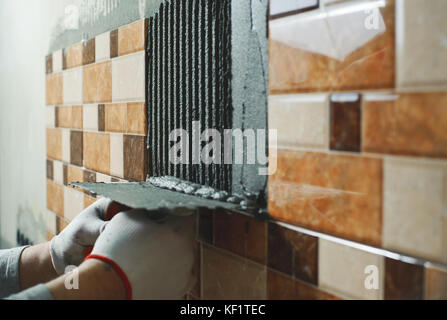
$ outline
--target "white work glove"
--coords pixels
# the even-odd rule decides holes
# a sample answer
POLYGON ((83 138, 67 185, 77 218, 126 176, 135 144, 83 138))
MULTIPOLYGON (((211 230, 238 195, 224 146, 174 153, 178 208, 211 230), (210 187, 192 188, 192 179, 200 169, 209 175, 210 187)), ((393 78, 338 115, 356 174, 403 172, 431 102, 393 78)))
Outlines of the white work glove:
POLYGON ((109 263, 123 280, 127 293, 127 299, 144 300, 165 300, 179 299, 191 289, 195 282, 195 278, 192 270, 195 259, 194 240, 195 220, 194 215, 184 216, 177 216, 158 214, 152 214, 144 210, 134 210, 118 214, 109 222, 95 244, 91 255, 87 259, 94 258, 109 263), (156 216, 163 217, 156 220, 156 216))
POLYGON ((103 198, 90 206, 83 211, 58 235, 53 238, 50 243, 50 253, 53 265, 55 270, 59 275, 64 274, 66 267, 72 265, 78 266, 85 258, 88 251, 95 243, 98 237, 106 225, 106 216, 112 207, 116 211, 120 205, 108 199, 103 198))

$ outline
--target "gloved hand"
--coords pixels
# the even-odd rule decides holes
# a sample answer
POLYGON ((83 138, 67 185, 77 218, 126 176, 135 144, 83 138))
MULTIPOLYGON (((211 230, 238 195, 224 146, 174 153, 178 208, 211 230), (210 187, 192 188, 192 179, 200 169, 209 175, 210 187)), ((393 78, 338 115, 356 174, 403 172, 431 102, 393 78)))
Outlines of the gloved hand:
POLYGON ((106 225, 107 215, 112 215, 118 210, 126 208, 108 199, 103 198, 90 206, 83 211, 58 235, 53 238, 50 243, 50 254, 55 271, 60 275, 64 273, 67 266, 72 265, 78 266, 85 258, 88 248, 94 245, 98 237, 106 225))
POLYGON ((194 240, 195 220, 193 215, 187 216, 176 216, 157 214, 152 214, 144 210, 133 210, 118 214, 109 222, 95 244, 91 255, 86 259, 98 259, 110 264, 122 279, 126 288, 128 299, 179 299, 191 289, 195 282, 193 274, 194 254, 194 240))

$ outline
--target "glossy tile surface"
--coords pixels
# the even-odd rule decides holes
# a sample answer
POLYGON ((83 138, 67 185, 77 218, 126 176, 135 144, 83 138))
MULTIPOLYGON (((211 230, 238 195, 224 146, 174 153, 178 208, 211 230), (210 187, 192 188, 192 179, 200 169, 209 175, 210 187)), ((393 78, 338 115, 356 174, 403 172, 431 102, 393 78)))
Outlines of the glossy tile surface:
POLYGON ((145 97, 145 55, 143 51, 138 53, 122 57, 112 60, 112 88, 113 102, 130 101, 144 101, 145 97))
POLYGON ((146 107, 145 103, 127 103, 127 133, 132 134, 138 134, 147 135, 146 107))
POLYGON ((425 269, 425 299, 430 300, 447 300, 447 270, 442 270, 438 268, 433 267, 429 267, 425 269))
POLYGON ((406 263, 399 261, 386 258, 385 265, 386 274, 385 277, 385 300, 419 300, 423 299, 423 267, 406 263))
POLYGON ((64 66, 64 70, 66 69, 70 69, 76 67, 82 66, 83 58, 83 44, 84 43, 80 42, 78 43, 73 45, 64 50, 63 54, 65 63, 64 66))
POLYGON ((63 102, 63 80, 62 75, 61 73, 57 73, 55 74, 50 74, 46 75, 46 104, 49 105, 55 105, 62 104, 63 102))
POLYGON ((110 62, 105 62, 86 66, 83 69, 83 103, 107 102, 111 102, 112 98, 112 71, 110 62))
POLYGON ((80 131, 71 131, 70 140, 70 149, 71 147, 70 158, 71 159, 70 163, 79 166, 83 166, 83 133, 80 131))
POLYGON ((124 149, 124 178, 128 180, 137 181, 145 181, 147 173, 148 167, 148 154, 146 144, 146 137, 142 136, 124 135, 124 141, 123 139, 124 149))
POLYGON ((95 52, 95 38, 83 42, 83 65, 85 65, 90 64, 95 62, 96 53, 95 52))
POLYGON ((63 217, 64 213, 64 190, 62 185, 57 184, 53 181, 47 180, 47 208, 58 215, 62 217, 63 217))
POLYGON ((108 134, 96 133, 84 132, 83 142, 84 146, 83 150, 84 166, 89 169, 97 171, 102 173, 109 174, 110 170, 110 137, 108 134))
POLYGON ((51 159, 60 160, 62 159, 62 134, 61 130, 57 129, 47 129, 46 132, 47 157, 51 159))
POLYGON ((110 59, 110 32, 107 32, 100 35, 96 36, 95 41, 95 61, 98 62, 110 59))
POLYGON ((125 133, 127 124, 127 104, 110 104, 105 106, 105 120, 104 118, 105 124, 105 131, 125 133))
POLYGON ((361 148, 361 116, 360 95, 350 93, 352 94, 336 94, 331 96, 330 101, 330 149, 332 150, 354 152, 359 152, 361 148))
POLYGON ((145 38, 145 20, 140 20, 136 22, 119 28, 118 33, 118 55, 120 56, 143 50, 144 50, 145 38))

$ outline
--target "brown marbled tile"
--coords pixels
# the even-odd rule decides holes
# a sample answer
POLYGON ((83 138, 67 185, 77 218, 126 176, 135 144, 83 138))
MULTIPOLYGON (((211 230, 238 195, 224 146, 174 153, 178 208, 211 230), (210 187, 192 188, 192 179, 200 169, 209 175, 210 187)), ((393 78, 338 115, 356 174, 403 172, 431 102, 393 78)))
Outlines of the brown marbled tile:
POLYGON ((84 177, 83 170, 81 167, 70 165, 68 165, 67 168, 67 184, 74 182, 84 182, 84 177))
POLYGON ((443 270, 433 267, 427 267, 425 270, 425 299, 430 300, 447 300, 447 270, 443 270))
POLYGON ((46 165, 46 175, 48 180, 53 180, 54 178, 54 168, 53 161, 48 159, 47 158, 46 165))
POLYGON ((118 56, 118 30, 114 30, 110 32, 110 58, 114 58, 118 56))
POLYGON ((62 185, 57 184, 53 181, 47 180, 47 208, 51 211, 57 214, 58 216, 63 217, 64 215, 64 190, 62 185))
POLYGON ((275 224, 269 223, 268 228, 268 258, 267 265, 271 268, 277 270, 294 277, 318 286, 318 238, 317 238, 284 228, 275 224))
POLYGON ((214 240, 213 231, 213 217, 214 219, 213 211, 206 209, 200 209, 198 215, 198 239, 201 241, 211 244, 213 244, 213 238, 214 240))
POLYGON ((105 106, 104 104, 100 104, 99 106, 98 104, 98 131, 103 132, 105 131, 105 106))
POLYGON ((118 28, 118 55, 120 56, 143 50, 144 50, 145 40, 144 33, 145 35, 144 28, 144 20, 140 20, 125 26, 118 28))
POLYGON ((63 183, 66 187, 68 184, 68 168, 67 164, 63 164, 63 183))
POLYGON ((61 160, 62 158, 62 134, 61 130, 57 129, 52 129, 48 128, 46 131, 46 139, 47 157, 54 160, 61 160))
POLYGON ((234 213, 230 213, 223 210, 216 210, 214 217, 214 244, 216 246, 257 262, 262 264, 266 264, 266 239, 267 235, 266 224, 264 221, 258 221, 250 217, 234 213))
POLYGON ((65 49, 62 49, 62 69, 65 70, 67 69, 67 48, 63 48, 65 49))
POLYGON ((112 132, 126 133, 127 115, 127 104, 124 103, 120 104, 110 104, 105 106, 105 131, 112 132))
POLYGON ((83 171, 83 176, 84 182, 96 182, 96 173, 92 171, 86 170, 83 171))
POLYGON ((65 128, 72 128, 72 107, 70 106, 66 106, 62 107, 56 107, 56 113, 55 111, 56 117, 56 127, 65 128))
MULTIPOLYGON (((378 32, 372 29, 368 30, 363 26, 369 15, 362 10, 351 10, 347 7, 347 12, 344 16, 339 14, 326 17, 319 12, 303 15, 299 14, 287 19, 295 20, 296 25, 271 22, 269 26, 270 33, 269 48, 269 89, 271 94, 282 93, 371 89, 394 88, 395 84, 395 0, 388 0, 385 7, 379 9, 385 24, 384 32, 378 32), (345 56, 333 57, 334 53, 340 54, 344 49, 344 37, 352 33, 354 28, 357 32, 356 37, 358 43, 355 47, 351 42, 352 50, 345 56), (302 43, 308 48, 316 48, 315 53, 291 42, 299 41, 290 35, 304 33, 308 34, 308 39, 302 39, 302 43), (308 40, 313 38, 321 42, 313 46, 308 40), (363 44, 363 39, 371 39, 363 44), (315 31, 315 35, 309 34, 315 31)), ((353 6, 357 5, 352 1, 353 6)))
POLYGON ((356 241, 381 246, 382 224, 382 159, 343 155, 284 150, 278 150, 276 158, 274 152, 270 152, 270 162, 278 161, 276 173, 269 177, 268 190, 268 206, 270 215, 274 218, 293 224, 356 241))
POLYGON ((58 73, 54 74, 50 74, 46 75, 46 104, 49 105, 55 105, 62 104, 63 102, 63 82, 62 73, 58 73))
POLYGON ((267 299, 272 300, 340 300, 340 298, 325 292, 312 285, 307 284, 286 275, 273 270, 268 269, 267 280, 267 299))
POLYGON ((73 45, 65 49, 63 52, 64 57, 65 61, 65 66, 64 70, 76 67, 82 66, 83 62, 83 44, 84 43, 80 42, 78 43, 73 45))
POLYGON ((83 110, 82 106, 72 106, 72 115, 71 124, 73 129, 83 130, 83 110))
POLYGON ((332 95, 330 106, 330 150, 345 151, 360 152, 361 146, 361 118, 360 99, 360 95, 357 95, 357 100, 347 102, 337 101, 332 95))
POLYGON ((83 99, 84 103, 106 102, 110 102, 112 99, 112 79, 111 62, 109 61, 107 62, 85 66, 84 65, 83 72, 83 99))
POLYGON ((91 64, 95 62, 95 38, 94 38, 87 41, 83 42, 83 60, 82 58, 83 65, 91 64))
POLYGON ((70 155, 71 159, 70 163, 79 166, 83 166, 83 135, 82 131, 71 131, 70 138, 70 146, 71 150, 70 155))
POLYGON ((46 63, 46 74, 51 74, 53 71, 53 56, 54 55, 50 54, 48 55, 47 55, 45 59, 46 63))
POLYGON ((132 134, 139 134, 146 135, 147 133, 146 107, 145 103, 141 102, 142 103, 127 103, 127 133, 132 134))
POLYGON ((415 265, 392 259, 385 258, 385 300, 419 300, 423 299, 424 281, 424 267, 417 265, 415 265))
POLYGON ((148 171, 148 154, 146 144, 146 137, 142 136, 124 135, 123 141, 124 151, 124 177, 126 180, 137 181, 145 181, 148 171))
POLYGON ((421 156, 440 158, 447 158, 447 118, 447 92, 427 92, 425 93, 404 93, 383 95, 378 98, 370 97, 363 102, 362 119, 363 132, 362 137, 363 151, 368 152, 398 155, 421 156))
POLYGON ((102 133, 84 132, 83 143, 84 147, 83 152, 84 166, 88 169, 106 174, 110 174, 110 135, 102 133))

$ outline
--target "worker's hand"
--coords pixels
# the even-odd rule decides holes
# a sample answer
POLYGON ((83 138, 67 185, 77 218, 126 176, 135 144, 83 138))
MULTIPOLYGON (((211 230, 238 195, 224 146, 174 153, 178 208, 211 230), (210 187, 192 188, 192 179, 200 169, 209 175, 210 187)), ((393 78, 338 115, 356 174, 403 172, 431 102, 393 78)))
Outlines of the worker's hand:
POLYGON ((106 224, 107 219, 106 215, 112 214, 116 211, 124 208, 109 199, 104 198, 94 203, 83 211, 58 235, 53 238, 50 243, 50 252, 51 258, 55 271, 60 275, 64 273, 67 266, 72 265, 78 266, 85 258, 88 248, 93 246, 106 224))
POLYGON ((194 284, 195 280, 192 270, 194 262, 194 216, 166 216, 160 219, 154 219, 154 215, 144 210, 134 210, 117 214, 108 224, 97 240, 92 253, 87 259, 98 259, 109 263, 121 277, 126 288, 128 299, 178 299, 185 295, 194 284))

